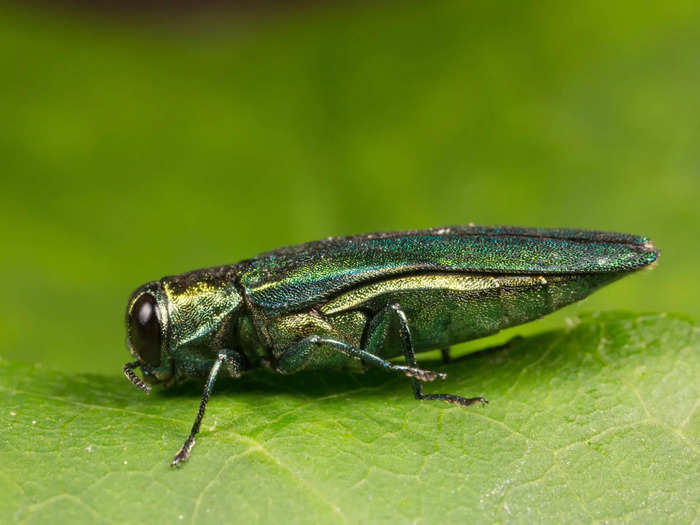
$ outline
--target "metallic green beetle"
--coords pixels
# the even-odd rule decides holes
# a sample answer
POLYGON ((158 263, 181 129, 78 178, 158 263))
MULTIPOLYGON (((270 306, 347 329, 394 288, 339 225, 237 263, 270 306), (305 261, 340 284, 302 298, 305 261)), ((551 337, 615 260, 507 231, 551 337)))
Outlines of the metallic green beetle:
POLYGON ((460 226, 414 231, 380 233, 329 239, 276 250, 232 265, 197 270, 151 282, 135 290, 127 304, 128 349, 136 361, 123 365, 129 381, 148 393, 151 382, 168 384, 192 377, 206 378, 206 385, 192 431, 172 461, 172 466, 188 459, 216 378, 221 373, 234 378, 253 368, 266 367, 283 374, 334 367, 376 367, 410 378, 416 399, 439 400, 465 406, 487 400, 448 394, 423 394, 422 382, 444 379, 446 374, 417 368, 415 353, 442 348, 446 357, 449 345, 492 334, 504 328, 533 320, 583 298, 604 285, 653 263, 660 253, 646 237, 580 230, 460 226), (398 364, 387 359, 403 354, 406 364, 398 364), (139 366, 143 373, 143 382, 132 371, 139 366))

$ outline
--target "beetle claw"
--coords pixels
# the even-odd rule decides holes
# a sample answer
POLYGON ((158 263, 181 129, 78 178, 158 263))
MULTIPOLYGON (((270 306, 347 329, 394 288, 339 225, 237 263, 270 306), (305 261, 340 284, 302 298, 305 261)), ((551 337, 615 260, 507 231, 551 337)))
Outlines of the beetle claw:
POLYGON ((181 448, 174 457, 171 463, 171 467, 176 467, 180 464, 188 459, 195 442, 194 438, 189 437, 185 442, 181 448))

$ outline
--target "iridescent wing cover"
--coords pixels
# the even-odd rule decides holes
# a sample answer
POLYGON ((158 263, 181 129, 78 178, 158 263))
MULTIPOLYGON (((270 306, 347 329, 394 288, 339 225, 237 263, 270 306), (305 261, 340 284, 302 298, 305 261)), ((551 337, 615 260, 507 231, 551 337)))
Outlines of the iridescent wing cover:
POLYGON ((495 227, 455 226, 416 231, 388 232, 322 240, 268 252, 248 261, 239 279, 250 300, 269 315, 280 314, 310 307, 353 287, 392 276, 424 272, 469 272, 487 274, 569 274, 634 271, 651 263, 657 258, 658 252, 647 238, 632 235, 581 230, 495 227))

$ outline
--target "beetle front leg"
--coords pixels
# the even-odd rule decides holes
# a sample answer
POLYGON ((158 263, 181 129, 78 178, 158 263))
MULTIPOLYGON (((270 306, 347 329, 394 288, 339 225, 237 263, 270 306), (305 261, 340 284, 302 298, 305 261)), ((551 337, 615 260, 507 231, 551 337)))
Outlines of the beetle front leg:
POLYGON ((218 374, 223 364, 231 377, 236 377, 240 375, 242 371, 242 364, 241 359, 238 353, 234 351, 224 349, 219 352, 216 360, 210 369, 198 411, 193 425, 189 435, 171 462, 171 466, 177 466, 178 464, 187 460, 195 443, 195 436, 199 431, 209 398, 212 391, 218 374))
MULTIPOLYGON (((372 320, 368 339, 368 351, 373 355, 380 352, 393 328, 398 324, 398 330, 404 355, 408 366, 414 368, 416 367, 416 361, 413 341, 406 315, 399 304, 394 304, 380 311, 372 320)), ((478 403, 485 404, 489 402, 483 397, 467 398, 451 394, 424 394, 422 390, 422 383, 412 378, 412 385, 415 398, 422 400, 439 400, 463 406, 468 406, 478 403)))

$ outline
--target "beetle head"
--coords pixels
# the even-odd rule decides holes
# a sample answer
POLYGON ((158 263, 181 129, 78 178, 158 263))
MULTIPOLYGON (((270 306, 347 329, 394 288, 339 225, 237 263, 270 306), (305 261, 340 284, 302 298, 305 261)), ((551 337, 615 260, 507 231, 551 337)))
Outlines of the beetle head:
POLYGON ((151 282, 139 288, 133 292, 128 302, 126 314, 127 345, 131 354, 137 361, 125 365, 124 370, 128 378, 136 385, 148 392, 150 388, 136 377, 131 369, 141 367, 145 383, 158 383, 167 381, 172 378, 174 371, 173 361, 168 351, 168 317, 167 299, 159 282, 151 282))

